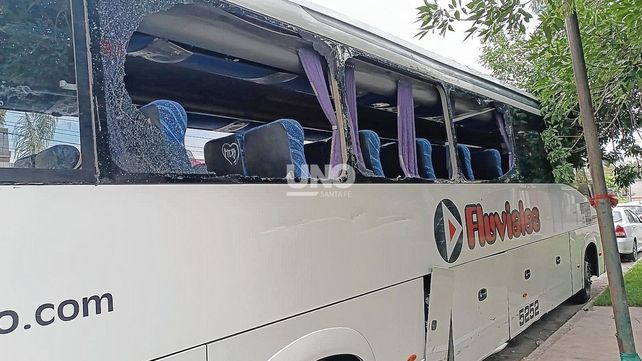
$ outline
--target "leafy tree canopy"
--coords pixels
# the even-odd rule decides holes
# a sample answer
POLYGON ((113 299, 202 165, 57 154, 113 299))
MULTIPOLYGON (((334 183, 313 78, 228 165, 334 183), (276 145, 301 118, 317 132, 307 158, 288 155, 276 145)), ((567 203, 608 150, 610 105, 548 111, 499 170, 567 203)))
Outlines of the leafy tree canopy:
POLYGON ((0 3, 0 107, 29 111, 38 111, 52 113, 76 113, 75 94, 60 89, 59 82, 63 80, 75 84, 75 75, 70 6, 69 0, 5 0, 0 3))
POLYGON ((466 23, 468 36, 479 36, 484 44, 481 61, 498 79, 528 90, 539 98, 547 126, 542 136, 556 179, 561 182, 573 183, 575 169, 583 166, 587 160, 572 66, 565 32, 564 19, 575 5, 580 24, 589 76, 605 161, 615 165, 615 183, 623 187, 633 182, 639 173, 639 166, 630 164, 630 159, 637 159, 642 153, 635 140, 642 119, 642 8, 637 0, 578 0, 574 1, 548 0, 509 1, 505 0, 475 0, 465 3, 455 0, 442 7, 435 2, 426 1, 419 8, 420 36, 435 32, 445 35, 456 22, 466 23))

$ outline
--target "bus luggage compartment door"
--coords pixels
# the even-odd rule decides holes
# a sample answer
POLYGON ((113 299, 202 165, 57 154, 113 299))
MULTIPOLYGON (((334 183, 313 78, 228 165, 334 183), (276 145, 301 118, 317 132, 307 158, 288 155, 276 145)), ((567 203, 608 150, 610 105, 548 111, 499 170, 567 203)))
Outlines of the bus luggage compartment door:
POLYGON ((438 268, 433 268, 431 275, 429 303, 427 323, 426 357, 426 361, 444 361, 448 360, 448 356, 451 326, 452 304, 454 276, 453 270, 438 268))
POLYGON ((507 262, 506 254, 499 254, 454 267, 453 325, 454 361, 481 360, 492 354, 509 339, 508 310, 508 291, 506 285, 506 274, 501 266, 507 262))
POLYGON ((512 272, 507 281, 509 293, 510 334, 512 339, 537 320, 572 295, 571 269, 569 245, 569 234, 563 234, 517 248, 508 252, 510 268, 512 272))
POLYGON ((509 339, 508 312, 508 293, 503 272, 497 267, 507 261, 506 254, 485 258, 455 267, 449 270, 434 269, 431 278, 430 301, 428 322, 427 355, 426 361, 448 360, 448 347, 455 361, 474 361, 481 360, 490 355, 509 339), (432 331, 432 322, 438 319, 438 330, 432 331))

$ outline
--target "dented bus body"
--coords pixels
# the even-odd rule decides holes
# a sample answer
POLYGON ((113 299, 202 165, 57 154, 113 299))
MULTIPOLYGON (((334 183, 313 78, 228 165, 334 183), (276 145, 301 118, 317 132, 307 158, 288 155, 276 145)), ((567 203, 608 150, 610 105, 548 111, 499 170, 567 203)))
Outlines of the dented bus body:
POLYGON ((7 37, 23 60, 39 57, 28 72, 12 57, 1 72, 0 103, 11 145, 11 167, 0 168, 0 217, 2 221, 0 276, 0 349, 3 359, 19 360, 308 361, 440 360, 473 361, 484 359, 568 298, 586 302, 591 277, 604 271, 595 214, 586 197, 570 186, 554 183, 539 134, 544 127, 535 98, 450 61, 301 0, 74 0, 40 1, 28 8, 16 0, 8 0, 4 16, 18 29, 7 37), (41 122, 48 131, 27 137, 26 124, 41 122), (50 39, 57 53, 31 40, 34 34, 50 39))

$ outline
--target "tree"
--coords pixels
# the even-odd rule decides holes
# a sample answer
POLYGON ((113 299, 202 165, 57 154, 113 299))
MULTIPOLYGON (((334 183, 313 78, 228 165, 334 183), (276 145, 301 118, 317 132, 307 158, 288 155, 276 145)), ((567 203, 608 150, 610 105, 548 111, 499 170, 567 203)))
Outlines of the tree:
MULTIPOLYGON (((572 183, 574 179, 574 168, 581 168, 587 160, 573 73, 564 26, 564 18, 570 9, 560 1, 505 1, 501 2, 474 0, 466 4, 454 0, 444 8, 429 2, 419 8, 419 17, 421 24, 420 37, 433 30, 445 35, 456 21, 469 22, 468 35, 481 37, 484 43, 482 62, 499 79, 530 91, 540 100, 547 127, 542 136, 557 181, 572 183), (536 26, 529 24, 537 16, 540 24, 536 26)), ((575 4, 580 22, 593 97, 596 101, 595 113, 600 131, 599 135, 606 161, 615 165, 616 183, 621 184, 631 181, 631 168, 627 166, 627 158, 641 156, 642 149, 634 142, 642 116, 642 9, 632 0, 613 2, 605 0, 577 0, 575 4)))
POLYGON ((50 115, 35 113, 24 113, 18 122, 15 128, 14 147, 15 159, 19 159, 28 156, 36 154, 47 148, 55 133, 57 120, 50 115))
POLYGON ((4 127, 6 122, 6 110, 2 109, 0 109, 0 128, 4 127))
POLYGON ((6 0, 0 2, 0 80, 0 103, 3 107, 15 110, 50 113, 68 113, 67 108, 77 113, 77 106, 73 97, 59 86, 60 79, 75 84, 75 76, 70 5, 69 0, 6 0))

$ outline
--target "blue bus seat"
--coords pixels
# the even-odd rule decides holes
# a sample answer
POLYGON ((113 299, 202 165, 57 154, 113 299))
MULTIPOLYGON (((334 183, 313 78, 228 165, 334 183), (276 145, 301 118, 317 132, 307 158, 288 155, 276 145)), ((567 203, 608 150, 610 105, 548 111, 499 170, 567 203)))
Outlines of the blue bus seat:
POLYGON ((245 158, 243 153, 244 147, 244 138, 243 134, 233 134, 225 137, 211 140, 206 143, 204 147, 204 154, 208 172, 221 176, 228 175, 248 175, 246 169, 245 158))
MULTIPOLYGON (((397 141, 383 145, 381 148, 381 160, 385 175, 390 178, 405 177, 403 170, 401 167, 400 162, 398 146, 397 141)), ((430 142, 426 139, 422 138, 418 138, 416 142, 417 154, 417 163, 420 177, 425 179, 434 180, 436 179, 435 171, 433 166, 432 153, 432 147, 430 142)))
POLYGON ((475 181, 475 178, 471 161, 471 154, 470 150, 467 146, 463 145, 457 145, 457 149, 461 162, 462 172, 465 178, 470 181, 475 181))
POLYGON ((380 154, 381 142, 380 138, 376 132, 369 130, 360 130, 359 133, 361 147, 366 168, 372 171, 376 177, 384 177, 384 171, 381 162, 380 154))
POLYGON ((432 146, 430 142, 426 139, 422 138, 417 138, 417 156, 418 168, 420 177, 426 179, 433 180, 437 179, 433 163, 432 154, 432 146))
POLYGON ((289 171, 293 171, 291 175, 297 178, 307 178, 309 174, 304 151, 304 130, 297 121, 290 119, 281 119, 268 124, 257 127, 245 133, 244 138, 244 153, 247 175, 265 178, 285 178, 289 175, 289 171))
MULTIPOLYGON (((179 103, 168 100, 156 100, 140 108, 139 111, 148 118, 151 124, 160 130, 163 137, 169 144, 167 149, 173 149, 176 147, 185 147, 185 137, 187 129, 188 119, 186 111, 179 103)), ((188 157, 187 151, 185 148, 185 156, 180 159, 176 159, 177 163, 176 165, 181 173, 191 174, 195 172, 188 157)))
POLYGON ((485 150, 473 151, 471 153, 471 162, 474 172, 475 177, 479 180, 491 180, 498 179, 504 175, 501 162, 501 153, 495 149, 483 149, 485 150))
POLYGON ((188 119, 186 111, 179 103, 168 100, 157 100, 142 107, 140 110, 151 122, 155 126, 161 130, 166 140, 184 146, 188 119))

